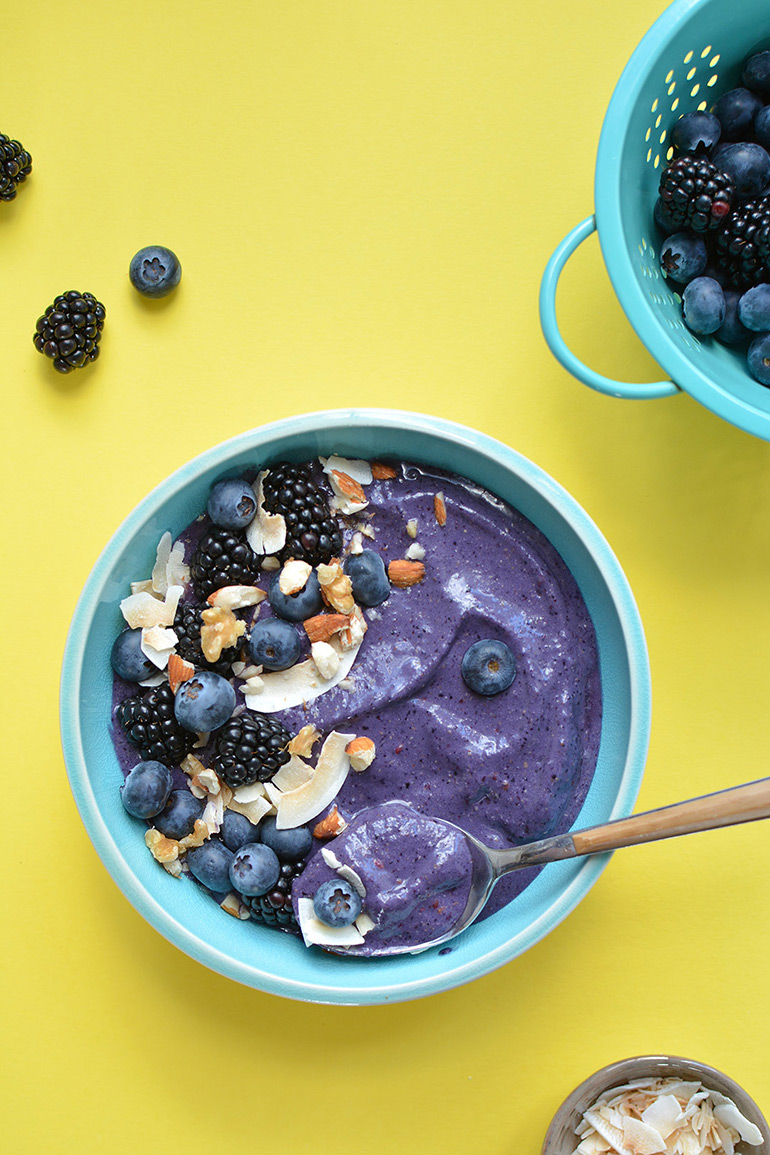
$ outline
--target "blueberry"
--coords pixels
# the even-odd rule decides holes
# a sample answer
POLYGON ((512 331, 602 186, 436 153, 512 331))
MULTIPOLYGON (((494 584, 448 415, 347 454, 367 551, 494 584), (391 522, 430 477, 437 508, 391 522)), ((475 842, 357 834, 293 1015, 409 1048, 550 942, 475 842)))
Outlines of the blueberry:
POLYGON ((725 141, 738 141, 744 139, 750 135, 754 118, 764 102, 746 88, 739 87, 724 94, 717 100, 712 110, 721 124, 721 139, 725 141))
POLYGON ((685 288, 683 295, 683 315, 685 323, 692 332, 701 335, 712 334, 720 328, 725 318, 725 306, 724 293, 721 285, 711 277, 701 276, 690 281, 685 288))
POLYGON ((359 554, 350 554, 344 562, 344 571, 350 577, 353 594, 357 602, 368 607, 378 606, 388 599, 390 592, 390 585, 386 572, 384 563, 380 555, 370 550, 364 550, 359 554))
POLYGON ((748 290, 741 296, 738 307, 739 317, 743 325, 754 332, 770 332, 770 284, 760 284, 748 290))
POLYGON ((741 296, 741 292, 737 290, 725 289, 724 293, 725 305, 725 317, 722 325, 714 334, 715 338, 722 343, 728 345, 738 344, 748 339, 751 335, 740 320, 738 309, 741 296))
POLYGON ((473 691, 488 697, 506 690, 512 683, 516 673, 516 662, 513 653, 505 643, 490 639, 484 639, 472 644, 464 654, 461 665, 461 673, 466 685, 473 691))
POLYGON ((347 881, 338 878, 329 880, 321 885, 316 892, 313 901, 315 916, 329 927, 345 927, 351 925, 362 911, 362 899, 347 881))
POLYGON ((695 152, 699 150, 709 151, 716 145, 720 138, 722 129, 718 117, 712 113, 700 110, 686 113, 676 122, 671 133, 671 142, 678 152, 682 153, 695 152))
POLYGON ((754 129, 757 142, 767 150, 770 150, 770 104, 760 110, 755 118, 754 129))
POLYGON ((197 733, 203 732, 207 733, 219 728, 231 717, 236 705, 236 698, 234 688, 224 677, 211 671, 195 672, 192 677, 181 683, 174 699, 174 712, 177 720, 184 729, 197 733))
POLYGON ((153 298, 158 298, 168 295, 178 284, 181 277, 181 266, 177 257, 170 249, 160 246, 149 246, 138 251, 130 262, 129 275, 132 284, 142 295, 153 298))
POLYGON ((231 851, 235 852, 244 844, 258 840, 259 836, 258 828, 251 823, 244 815, 229 809, 225 809, 220 833, 222 840, 231 851))
POLYGON ((207 505, 207 511, 214 524, 225 529, 236 530, 242 529, 249 525, 256 513, 257 504, 253 489, 247 482, 237 479, 219 481, 212 488, 207 505))
POLYGON ((164 808, 155 818, 154 825, 162 834, 169 838, 180 839, 193 832, 195 821, 203 816, 204 804, 202 800, 196 799, 188 789, 178 789, 171 792, 164 808))
POLYGON ((702 239, 686 232, 681 232, 669 237, 661 245, 660 260, 661 267, 671 280, 683 284, 702 274, 707 264, 707 250, 702 239))
POLYGON ((301 653, 301 640, 296 628, 290 622, 277 618, 259 620, 253 628, 249 640, 249 651, 252 661, 272 671, 284 670, 295 664, 301 653))
POLYGON ((747 88, 762 95, 766 98, 770 96, 770 50, 764 50, 754 54, 747 59, 744 65, 742 79, 747 88))
POLYGON ((120 633, 113 644, 111 652, 111 665, 118 677, 128 682, 139 682, 157 672, 155 667, 141 650, 141 642, 142 630, 127 628, 120 633))
POLYGON ((770 182, 770 155, 761 145, 750 142, 730 143, 719 151, 718 166, 731 180, 735 188, 736 195, 744 198, 759 195, 770 182))
POLYGON ((765 333, 755 338, 749 347, 748 354, 748 364, 751 374, 763 385, 770 386, 770 333, 765 333))
POLYGON ((302 861, 307 857, 313 844, 313 837, 311 829, 305 825, 289 829, 278 829, 276 825, 276 819, 273 815, 263 819, 259 828, 262 842, 274 852, 282 863, 293 863, 302 861))
POLYGON ((245 896, 254 897, 265 895, 274 887, 280 876, 280 863, 274 851, 262 843, 248 843, 241 847, 235 854, 230 865, 229 877, 233 887, 245 896))
POLYGON ((162 763, 155 761, 139 762, 129 773, 121 789, 121 798, 126 811, 134 817, 141 819, 152 818, 164 809, 172 789, 173 781, 171 771, 162 763))
POLYGON ((221 841, 210 839, 201 846, 187 851, 186 860, 191 872, 195 878, 210 890, 218 894, 227 894, 230 890, 230 871, 234 857, 233 853, 221 841))
POLYGON ((296 622, 303 621, 319 613, 324 606, 320 585, 317 575, 314 570, 310 575, 304 587, 298 594, 286 595, 280 590, 279 583, 280 574, 276 574, 270 586, 268 593, 269 601, 276 615, 281 618, 296 622))

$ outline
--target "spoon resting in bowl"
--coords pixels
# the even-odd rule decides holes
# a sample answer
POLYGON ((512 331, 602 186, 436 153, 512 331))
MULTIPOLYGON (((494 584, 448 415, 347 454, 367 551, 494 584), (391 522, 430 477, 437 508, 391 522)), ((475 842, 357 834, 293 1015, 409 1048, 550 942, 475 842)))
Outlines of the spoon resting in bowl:
POLYGON ((378 945, 371 953, 374 957, 421 952, 453 939, 474 922, 483 909, 497 881, 512 871, 567 859, 606 852, 629 846, 770 817, 770 777, 599 825, 549 837, 511 848, 499 849, 487 847, 467 831, 443 819, 440 824, 460 835, 470 856, 470 890, 464 909, 448 931, 429 941, 378 945))

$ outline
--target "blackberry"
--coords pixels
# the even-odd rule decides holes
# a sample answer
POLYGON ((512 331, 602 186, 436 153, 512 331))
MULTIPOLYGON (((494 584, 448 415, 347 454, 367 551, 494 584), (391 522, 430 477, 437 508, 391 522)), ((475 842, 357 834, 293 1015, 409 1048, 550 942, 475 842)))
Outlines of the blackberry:
POLYGON ((223 649, 219 658, 214 662, 208 661, 203 655, 201 644, 202 608, 189 603, 179 604, 174 620, 173 629, 178 639, 176 650, 183 659, 199 669, 207 669, 226 677, 230 676, 232 663, 238 660, 240 652, 238 646, 223 649))
POLYGON ((260 781, 268 781, 291 758, 286 747, 292 738, 277 718, 256 712, 249 712, 231 718, 218 732, 213 767, 221 778, 233 789, 260 781))
POLYGON ((730 179, 705 157, 693 154, 685 154, 674 159, 664 170, 661 176, 659 192, 675 230, 686 228, 698 233, 703 233, 717 228, 730 211, 734 195, 734 188, 730 179))
POLYGON ((62 373, 68 373, 96 360, 99 355, 99 344, 106 314, 105 307, 91 294, 71 290, 57 297, 37 322, 33 342, 37 350, 53 360, 54 369, 62 373))
POLYGON ((342 550, 342 536, 337 520, 330 512, 326 493, 314 482, 308 466, 280 463, 270 467, 264 481, 264 507, 271 513, 280 513, 285 519, 287 527, 287 540, 279 556, 282 561, 292 558, 305 561, 312 565, 327 562, 342 550))
POLYGON ((770 196, 743 202, 736 207, 716 234, 713 255, 716 268, 725 277, 726 287, 743 290, 770 281, 770 196))
POLYGON ((192 581, 196 593, 202 600, 223 586, 240 584, 253 585, 259 575, 259 561, 242 533, 214 526, 204 536, 195 549, 190 564, 192 581))
POLYGON ((6 135, 0 133, 0 201, 12 201, 17 195, 17 186, 24 182, 32 170, 32 159, 30 155, 18 141, 9 139, 6 135))
POLYGON ((143 760, 156 761, 168 766, 178 765, 193 748, 197 740, 196 735, 183 729, 176 720, 174 709, 174 695, 168 682, 151 689, 144 695, 125 699, 117 708, 117 717, 129 741, 138 748, 143 760))
POLYGON ((294 880, 302 873, 305 863, 282 863, 279 878, 273 889, 265 895, 257 897, 238 896, 248 908, 252 919, 270 928, 278 929, 297 930, 297 923, 292 904, 292 888, 294 880))

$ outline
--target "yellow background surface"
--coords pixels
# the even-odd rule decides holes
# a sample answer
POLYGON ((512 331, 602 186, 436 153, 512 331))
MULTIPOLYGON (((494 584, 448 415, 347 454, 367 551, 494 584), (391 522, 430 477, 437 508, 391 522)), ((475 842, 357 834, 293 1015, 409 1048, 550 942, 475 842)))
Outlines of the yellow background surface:
MULTIPOLYGON (((391 406, 433 413, 481 428, 533 459, 575 495, 609 539, 633 586, 648 636, 654 691, 650 754, 638 806, 646 809, 769 773, 770 447, 720 421, 687 397, 633 404, 598 396, 571 379, 550 356, 538 328, 537 291, 544 264, 560 238, 593 208, 593 166, 602 117, 624 63, 662 8, 661 0, 526 3, 522 0, 231 0, 226 5, 117 0, 107 5, 32 0, 3 10, 0 128, 32 151, 35 172, 12 205, 0 204, 0 316, 4 421, 2 526, 3 888, 3 1149, 11 1153, 161 1150, 408 1153, 511 1155, 537 1154, 552 1113, 571 1088, 601 1064, 642 1052, 672 1052, 704 1060, 734 1076, 767 1110, 770 1105, 769 831, 761 824, 619 852, 578 910, 526 955, 472 985, 419 1002, 363 1009, 301 1005, 238 986, 185 957, 144 922, 112 883, 85 834, 69 791, 57 731, 58 676, 68 621, 90 568, 112 531, 147 491, 191 456, 244 429, 300 411, 339 406, 391 406), (57 293, 73 288, 94 292, 108 308, 100 362, 83 373, 60 378, 31 345, 35 320, 57 293), (131 255, 150 242, 173 247, 184 265, 180 290, 161 304, 140 300, 126 277, 131 255)), ((594 239, 568 266, 558 300, 565 336, 594 367, 623 379, 652 380, 660 375, 617 306, 594 239)))

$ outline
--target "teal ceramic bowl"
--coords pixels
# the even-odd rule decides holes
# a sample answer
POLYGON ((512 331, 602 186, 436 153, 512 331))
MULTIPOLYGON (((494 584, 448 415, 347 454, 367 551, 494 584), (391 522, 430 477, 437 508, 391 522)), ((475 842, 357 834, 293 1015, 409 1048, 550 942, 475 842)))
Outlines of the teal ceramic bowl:
POLYGON ((662 170, 673 156, 670 137, 673 126, 685 112, 710 108, 721 94, 740 84, 743 59, 767 44, 770 30, 766 0, 674 0, 646 34, 625 67, 609 103, 598 146, 594 188, 595 212, 572 229, 553 253, 545 269, 540 292, 540 312, 544 335, 554 355, 576 378, 602 393, 630 399, 660 398, 684 391, 719 417, 760 438, 770 441, 770 390, 755 381, 748 371, 745 349, 734 350, 709 337, 699 338, 687 329, 682 321, 681 290, 663 277, 659 262, 660 234, 652 219, 662 170), (582 363, 567 346, 557 324, 555 302, 559 277, 571 254, 596 230, 604 261, 618 300, 639 337, 670 379, 642 384, 611 380, 582 363))
POLYGON ((650 680, 644 635, 632 594, 616 558, 590 518, 554 480, 518 453, 481 433, 437 418, 386 410, 338 410, 288 419, 247 432, 212 449, 182 467, 147 496, 118 529, 95 564, 75 610, 64 655, 61 689, 61 723, 64 752, 72 790, 86 829, 107 870, 136 910, 174 945, 213 970, 248 986, 295 999, 334 1004, 365 1005, 412 999, 444 991, 477 978, 515 958, 549 933, 584 897, 606 864, 607 856, 549 865, 512 904, 460 935, 447 954, 435 949, 418 955, 376 960, 343 959, 304 947, 299 939, 227 917, 195 884, 172 878, 154 862, 119 798, 120 771, 110 738, 111 687, 110 648, 120 625, 119 603, 131 578, 150 571, 158 539, 168 529, 175 537, 205 506, 211 483, 227 472, 286 457, 299 460, 334 452, 351 457, 408 459, 453 470, 485 486, 524 513, 556 546, 579 583, 598 635, 604 708, 598 768, 577 825, 588 825, 626 815, 633 809, 645 764, 650 720, 650 680))

